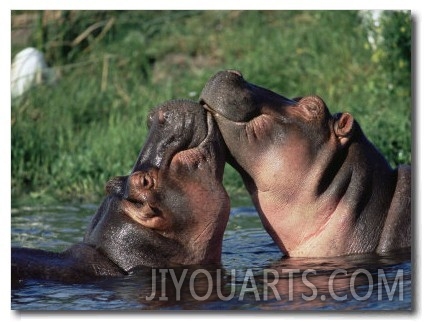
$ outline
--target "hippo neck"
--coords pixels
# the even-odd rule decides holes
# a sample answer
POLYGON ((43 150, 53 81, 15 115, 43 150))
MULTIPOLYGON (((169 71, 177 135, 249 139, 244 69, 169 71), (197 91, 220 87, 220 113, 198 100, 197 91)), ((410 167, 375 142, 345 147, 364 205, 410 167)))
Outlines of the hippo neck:
POLYGON ((346 148, 328 152, 332 157, 324 162, 318 169, 317 174, 312 173, 317 179, 318 184, 313 191, 308 185, 309 191, 313 192, 319 199, 325 199, 331 196, 336 200, 346 202, 350 209, 358 215, 365 209, 371 206, 371 196, 382 194, 392 195, 393 191, 391 181, 395 179, 393 170, 379 151, 367 139, 359 128, 349 144, 346 148))
POLYGON ((89 240, 84 240, 89 244, 94 246, 99 252, 103 254, 119 267, 128 273, 139 267, 168 267, 171 263, 172 254, 183 253, 183 247, 176 242, 168 239, 154 232, 143 230, 137 231, 132 223, 131 225, 124 225, 122 232, 127 236, 121 236, 121 238, 107 237, 97 244, 89 240))
POLYGON ((315 157, 312 167, 294 193, 286 192, 284 197, 275 194, 267 198, 264 192, 258 191, 252 197, 259 212, 264 226, 283 251, 290 256, 327 256, 357 252, 369 252, 374 250, 377 246, 381 231, 394 190, 396 178, 395 173, 384 158, 365 137, 361 131, 357 131, 348 146, 342 149, 334 149, 328 144, 320 149, 320 153, 315 157), (331 245, 325 249, 319 245, 331 245), (383 211, 381 215, 372 215, 383 211), (316 249, 321 251, 315 255, 316 249))
MULTIPOLYGON (((333 215, 340 216, 345 220, 347 227, 348 241, 355 241, 355 243, 345 244, 347 253, 367 252, 371 252, 375 250, 378 244, 382 230, 390 205, 395 190, 397 178, 397 172, 393 171, 389 164, 379 151, 367 139, 359 128, 356 138, 352 141, 346 152, 343 164, 338 174, 342 171, 345 175, 344 178, 335 176, 329 188, 333 188, 334 195, 340 198, 338 204, 338 211, 333 215)), ((325 194, 330 192, 326 189, 325 194)))
MULTIPOLYGON (((325 163, 324 170, 319 172, 319 183, 313 191, 307 184, 308 191, 312 192, 313 196, 307 196, 309 201, 313 197, 316 211, 312 216, 317 216, 316 221, 320 220, 320 228, 316 230, 315 237, 320 233, 322 240, 331 239, 332 251, 338 254, 371 252, 376 249, 391 200, 394 193, 396 175, 380 152, 367 140, 362 131, 358 127, 348 146, 337 151, 329 161, 325 163), (318 213, 322 209, 326 213, 318 213)), ((328 255, 331 250, 327 250, 328 255)))

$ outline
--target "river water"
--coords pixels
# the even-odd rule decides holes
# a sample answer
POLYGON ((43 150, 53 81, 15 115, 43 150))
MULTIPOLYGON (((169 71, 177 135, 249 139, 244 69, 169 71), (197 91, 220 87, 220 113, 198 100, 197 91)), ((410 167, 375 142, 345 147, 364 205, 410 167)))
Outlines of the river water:
MULTIPOLYGON (((285 258, 262 227, 254 207, 237 207, 231 209, 231 216, 224 237, 222 263, 220 267, 186 267, 171 269, 148 269, 129 276, 101 279, 91 283, 75 284, 30 280, 18 285, 13 285, 11 291, 11 309, 23 311, 30 310, 221 310, 298 310, 302 311, 327 310, 411 310, 413 306, 412 272, 411 251, 409 250, 379 256, 373 255, 358 255, 318 259, 295 259, 285 258)), ((12 246, 23 246, 55 251, 60 251, 81 240, 88 224, 98 205, 63 206, 25 207, 13 208, 11 224, 12 246)))

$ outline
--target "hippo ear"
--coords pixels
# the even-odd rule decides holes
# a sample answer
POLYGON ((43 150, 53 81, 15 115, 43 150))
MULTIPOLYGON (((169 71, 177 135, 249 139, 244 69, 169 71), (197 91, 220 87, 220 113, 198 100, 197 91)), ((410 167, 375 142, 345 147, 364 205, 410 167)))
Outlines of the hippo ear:
POLYGON ((308 96, 304 97, 298 97, 293 100, 297 100, 297 107, 299 107, 299 109, 301 116, 308 120, 317 119, 324 115, 327 108, 325 103, 320 97, 316 96, 308 96))
POLYGON ((342 143, 345 143, 351 135, 352 133, 354 123, 354 119, 352 115, 348 113, 340 113, 342 114, 337 114, 333 117, 335 118, 334 129, 335 134, 342 143))

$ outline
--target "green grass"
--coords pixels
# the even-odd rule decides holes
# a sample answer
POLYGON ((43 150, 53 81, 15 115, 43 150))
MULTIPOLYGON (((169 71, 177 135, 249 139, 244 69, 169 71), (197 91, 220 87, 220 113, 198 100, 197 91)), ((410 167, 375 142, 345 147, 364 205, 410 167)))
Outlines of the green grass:
MULTIPOLYGON (((357 13, 352 11, 269 11, 263 12, 210 11, 198 12, 166 11, 96 12, 65 13, 61 18, 44 25, 35 24, 35 35, 28 44, 12 47, 12 55, 25 46, 37 46, 45 51, 50 64, 60 69, 61 75, 55 86, 42 86, 30 91, 21 99, 12 103, 12 202, 56 202, 69 201, 98 202, 102 196, 105 182, 112 176, 128 174, 145 140, 146 131, 146 117, 150 109, 170 99, 183 98, 197 99, 206 81, 219 70, 234 68, 240 70, 249 81, 271 89, 289 97, 316 94, 323 98, 332 112, 350 111, 361 125, 369 139, 379 148, 393 166, 411 162, 411 122, 412 106, 410 70, 395 68, 395 63, 403 58, 389 54, 397 52, 388 48, 380 48, 378 54, 369 49, 364 27, 357 13), (58 46, 72 41, 92 24, 112 19, 114 25, 103 34, 95 32, 74 47, 58 46), (380 57, 390 63, 381 64, 380 57)), ((246 193, 239 177, 231 167, 226 166, 224 184, 237 203, 247 203, 246 193)))

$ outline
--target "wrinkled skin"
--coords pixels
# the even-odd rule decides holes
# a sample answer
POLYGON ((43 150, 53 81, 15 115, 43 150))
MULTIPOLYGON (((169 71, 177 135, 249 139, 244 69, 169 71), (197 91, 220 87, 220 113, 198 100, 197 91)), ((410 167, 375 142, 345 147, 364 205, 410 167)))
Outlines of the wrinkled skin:
POLYGON ((382 253, 390 250, 409 247, 411 243, 411 167, 403 165, 393 170, 382 155, 367 139, 358 124, 348 112, 331 115, 323 100, 316 96, 289 99, 271 91, 247 82, 238 71, 222 71, 212 77, 207 83, 200 96, 200 103, 213 114, 232 157, 229 162, 239 171, 257 209, 266 229, 284 253, 292 257, 326 257, 355 253, 382 253))
POLYGON ((229 215, 229 198, 221 183, 225 161, 225 146, 212 116, 204 111, 198 103, 187 101, 169 101, 153 111, 149 118, 150 130, 145 144, 129 176, 117 177, 109 181, 106 186, 107 195, 91 222, 82 243, 73 246, 64 252, 56 253, 24 248, 12 248, 12 277, 14 281, 30 277, 74 282, 91 279, 95 276, 118 276, 131 273, 140 267, 169 267, 198 264, 220 264, 222 239, 229 215))

